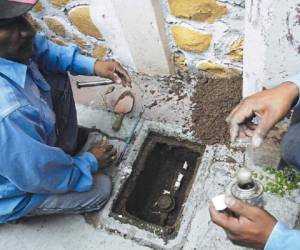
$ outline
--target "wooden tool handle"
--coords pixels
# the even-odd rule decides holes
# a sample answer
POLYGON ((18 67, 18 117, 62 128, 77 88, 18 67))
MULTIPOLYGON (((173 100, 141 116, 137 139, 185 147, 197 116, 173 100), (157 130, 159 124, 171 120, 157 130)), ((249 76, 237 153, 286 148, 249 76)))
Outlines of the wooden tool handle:
POLYGON ((113 124, 112 127, 113 130, 115 131, 119 131, 122 125, 123 120, 125 115, 124 113, 121 113, 116 115, 116 119, 113 124))

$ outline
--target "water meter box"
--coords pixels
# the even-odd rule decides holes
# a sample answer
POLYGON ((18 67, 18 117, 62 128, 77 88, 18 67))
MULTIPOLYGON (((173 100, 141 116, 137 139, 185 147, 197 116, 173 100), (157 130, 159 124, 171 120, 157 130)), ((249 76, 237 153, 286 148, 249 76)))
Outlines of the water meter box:
POLYGON ((149 231, 155 233, 163 238, 175 238, 180 225, 184 204, 188 196, 204 150, 205 146, 186 141, 181 141, 175 138, 166 137, 153 132, 150 132, 145 140, 137 157, 133 165, 133 170, 130 176, 122 187, 113 205, 112 211, 111 215, 122 222, 132 224, 138 227, 149 231))

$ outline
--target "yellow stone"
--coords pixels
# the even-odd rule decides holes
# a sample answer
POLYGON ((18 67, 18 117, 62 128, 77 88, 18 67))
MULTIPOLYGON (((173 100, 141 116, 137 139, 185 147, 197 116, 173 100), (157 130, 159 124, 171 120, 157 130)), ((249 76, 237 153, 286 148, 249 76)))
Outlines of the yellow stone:
POLYGON ((106 56, 107 50, 107 48, 103 46, 99 45, 96 45, 93 51, 93 56, 98 59, 100 60, 104 60, 102 59, 106 56))
POLYGON ((199 69, 207 73, 212 76, 214 76, 220 78, 230 78, 241 74, 241 72, 235 69, 226 67, 222 65, 214 63, 206 62, 208 63, 203 63, 198 66, 199 69))
POLYGON ((96 38, 99 39, 103 36, 101 34, 99 31, 93 23, 91 19, 90 14, 89 7, 87 6, 80 6, 72 9, 69 13, 69 17, 73 24, 77 27, 79 31, 85 34, 96 38))
POLYGON ((199 32, 177 25, 173 26, 172 30, 173 36, 178 47, 184 50, 194 52, 202 52, 207 51, 210 45, 212 39, 212 35, 199 32))
POLYGON ((40 1, 38 2, 37 2, 33 9, 35 12, 41 12, 43 9, 43 7, 40 1))
POLYGON ((55 33, 61 36, 65 36, 65 32, 66 33, 64 24, 56 18, 51 17, 47 17, 46 16, 45 21, 49 28, 51 30, 55 33))
POLYGON ((56 6, 61 7, 65 6, 70 0, 51 0, 51 3, 56 6))
POLYGON ((221 5, 216 3, 216 0, 169 0, 170 10, 171 8, 171 13, 175 16, 180 18, 184 18, 198 21, 212 23, 217 19, 227 14, 228 10, 226 6, 225 5, 221 5))
POLYGON ((242 37, 240 37, 230 45, 229 52, 228 50, 227 56, 229 60, 237 62, 242 62, 243 60, 243 51, 244 37, 240 36, 242 37))
POLYGON ((182 55, 180 55, 174 54, 174 63, 177 69, 182 72, 187 72, 189 70, 186 58, 182 55))
POLYGON ((80 37, 76 35, 75 34, 74 40, 77 45, 82 48, 86 48, 88 44, 87 43, 85 40, 80 37))

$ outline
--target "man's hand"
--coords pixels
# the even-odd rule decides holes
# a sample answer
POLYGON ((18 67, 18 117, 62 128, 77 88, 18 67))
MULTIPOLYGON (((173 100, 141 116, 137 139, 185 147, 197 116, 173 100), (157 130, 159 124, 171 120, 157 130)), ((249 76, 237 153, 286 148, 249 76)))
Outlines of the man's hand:
POLYGON ((98 76, 111 79, 112 81, 116 83, 121 84, 125 87, 127 86, 131 87, 131 80, 129 76, 127 71, 117 62, 113 60, 111 61, 96 61, 94 68, 95 74, 98 76))
POLYGON ((235 213, 238 217, 234 217, 225 212, 220 212, 216 211, 214 207, 210 206, 209 210, 211 217, 212 221, 216 224, 220 226, 225 230, 227 234, 229 239, 235 244, 252 248, 256 248, 263 249, 277 221, 274 217, 264 210, 247 204, 233 198, 230 196, 225 198, 225 202, 229 210, 235 213))
POLYGON ((112 145, 108 144, 107 140, 102 140, 101 142, 93 146, 89 151, 95 156, 99 163, 102 168, 108 167, 109 166, 116 160, 117 156, 117 152, 113 147, 112 145))
POLYGON ((231 113, 226 120, 230 126, 231 141, 234 142, 237 137, 247 136, 252 137, 253 146, 257 147, 261 144, 271 128, 277 124, 289 111, 293 103, 299 94, 298 88, 294 83, 286 82, 274 88, 260 92, 244 99, 231 113), (255 116, 259 118, 259 122, 258 125, 253 124, 251 121, 255 116))

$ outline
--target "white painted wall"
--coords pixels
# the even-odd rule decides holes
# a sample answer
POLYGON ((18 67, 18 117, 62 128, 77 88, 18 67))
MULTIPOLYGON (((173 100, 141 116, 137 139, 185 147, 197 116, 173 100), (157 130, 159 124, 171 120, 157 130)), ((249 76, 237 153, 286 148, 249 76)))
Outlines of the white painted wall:
POLYGON ((277 85, 283 81, 288 77, 300 71, 300 11, 300 2, 297 0, 286 0, 282 1, 274 0, 246 0, 245 32, 244 63, 244 87, 243 94, 245 97, 259 91, 264 87, 268 88, 277 85))
POLYGON ((123 31, 122 26, 120 22, 114 7, 112 1, 108 0, 101 1, 95 0, 91 0, 90 6, 90 11, 91 17, 94 23, 99 29, 109 44, 110 49, 112 49, 115 58, 119 60, 123 64, 128 66, 135 70, 136 70, 136 67, 123 31))
POLYGON ((167 46, 167 37, 164 28, 164 22, 162 16, 158 13, 162 11, 157 5, 157 1, 145 0, 141 0, 137 1, 133 0, 104 0, 100 1, 96 0, 91 0, 91 15, 94 22, 99 29, 103 34, 107 43, 114 53, 114 57, 119 58, 121 62, 137 71, 152 74, 169 74, 172 72, 171 55, 167 46))

